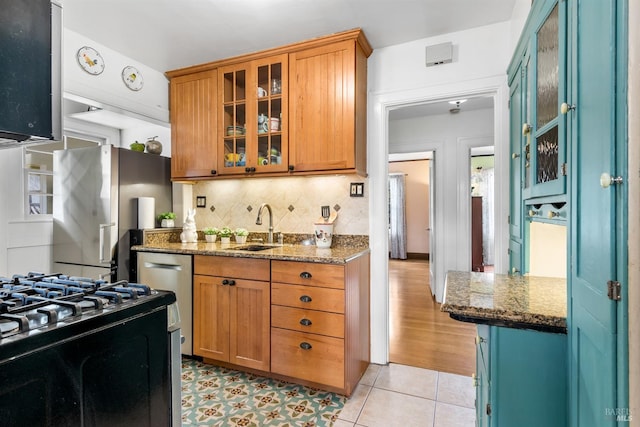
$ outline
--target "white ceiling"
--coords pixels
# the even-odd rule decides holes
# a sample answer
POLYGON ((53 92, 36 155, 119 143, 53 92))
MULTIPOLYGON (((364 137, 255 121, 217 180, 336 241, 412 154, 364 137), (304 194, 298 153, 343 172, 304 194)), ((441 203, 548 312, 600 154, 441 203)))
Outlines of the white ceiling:
POLYGON ((261 50, 359 27, 363 29, 374 49, 414 40, 509 20, 516 0, 59 0, 63 3, 64 26, 160 72, 261 50))
MULTIPOLYGON (((63 5, 64 26, 160 72, 176 69, 279 46, 358 27, 362 28, 374 49, 504 21, 510 20, 516 0, 75 0, 60 0, 63 5)), ((390 121, 436 114, 446 114, 452 107, 446 101, 402 108, 391 112, 390 121)), ((461 111, 493 107, 492 98, 474 98, 462 105, 461 111)), ((76 117, 80 119, 94 121, 104 119, 97 112, 76 117)))

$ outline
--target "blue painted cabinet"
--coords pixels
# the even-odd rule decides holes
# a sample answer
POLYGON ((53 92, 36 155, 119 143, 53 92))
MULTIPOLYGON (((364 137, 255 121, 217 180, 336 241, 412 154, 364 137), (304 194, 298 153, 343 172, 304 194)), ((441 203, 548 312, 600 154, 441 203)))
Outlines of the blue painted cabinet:
POLYGON ((531 55, 530 63, 526 70, 526 86, 522 89, 528 91, 525 120, 520 127, 524 136, 523 176, 523 199, 563 195, 566 188, 566 147, 565 118, 561 106, 565 101, 566 61, 567 39, 566 1, 541 1, 532 16, 531 33, 526 47, 531 55))
POLYGON ((477 367, 476 380, 476 417, 478 426, 502 427, 507 426, 530 427, 566 427, 568 420, 567 335, 495 326, 478 325, 476 363, 477 367))
POLYGON ((570 342, 570 427, 602 427, 627 424, 624 419, 617 419, 619 412, 628 408, 628 362, 626 302, 627 237, 626 224, 626 190, 624 185, 611 185, 603 189, 599 180, 603 173, 619 176, 627 183, 626 120, 626 91, 627 75, 626 48, 626 1, 601 0, 597 1, 572 1, 569 8, 570 36, 569 101, 575 108, 567 115, 570 140, 570 183, 569 253, 570 265, 568 281, 569 301, 568 323, 570 342), (621 285, 620 299, 616 298, 617 283, 621 285))
MULTIPOLYGON (((626 295, 628 226, 626 216, 628 194, 624 185, 611 185, 601 189, 600 179, 603 172, 627 182, 627 80, 628 0, 579 1, 575 0, 539 0, 534 3, 508 70, 510 88, 511 164, 510 240, 509 247, 512 272, 527 272, 529 238, 528 223, 538 221, 566 225, 568 240, 568 303, 566 357, 568 372, 568 425, 572 427, 612 426, 619 422, 618 413, 628 407, 628 385, 627 300, 626 295)), ((498 379, 511 369, 497 361, 505 340, 495 336, 491 328, 491 403, 494 407, 503 387, 516 387, 498 379)), ((512 425, 499 420, 495 406, 490 419, 493 425, 512 425)))

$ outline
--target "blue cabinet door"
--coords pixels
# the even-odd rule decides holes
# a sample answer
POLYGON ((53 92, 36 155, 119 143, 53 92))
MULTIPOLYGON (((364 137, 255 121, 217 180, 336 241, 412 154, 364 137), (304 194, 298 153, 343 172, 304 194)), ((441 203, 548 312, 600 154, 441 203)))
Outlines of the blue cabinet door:
POLYGON ((490 326, 479 324, 477 326, 476 351, 476 427, 488 427, 491 425, 490 394, 490 326))
POLYGON ((569 334, 571 338, 570 369, 570 427, 603 427, 616 425, 615 409, 625 405, 617 395, 617 374, 628 369, 617 364, 617 334, 626 334, 626 325, 619 331, 616 320, 619 303, 608 297, 607 282, 617 279, 616 261, 626 256, 618 250, 616 232, 620 233, 620 225, 616 220, 616 193, 623 190, 618 187, 601 188, 599 183, 602 172, 616 173, 616 138, 627 111, 616 108, 624 91, 617 83, 626 85, 626 78, 617 61, 625 49, 617 49, 616 24, 618 9, 624 1, 595 1, 571 2, 569 11, 570 45, 570 102, 576 108, 568 113, 571 150, 570 173, 571 186, 569 234, 570 241, 569 306, 569 334))

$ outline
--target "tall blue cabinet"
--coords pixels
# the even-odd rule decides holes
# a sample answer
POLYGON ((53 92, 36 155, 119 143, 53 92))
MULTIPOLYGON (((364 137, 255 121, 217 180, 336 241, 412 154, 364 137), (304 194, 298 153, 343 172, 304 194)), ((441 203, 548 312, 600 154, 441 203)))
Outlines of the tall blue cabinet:
POLYGON ((571 427, 612 426, 624 421, 619 418, 620 410, 628 407, 627 289, 627 221, 625 215, 628 195, 624 185, 627 175, 627 0, 535 0, 508 70, 510 93, 510 230, 509 253, 511 274, 526 274, 529 270, 529 226, 533 220, 567 226, 567 283, 568 331, 565 361, 568 367, 568 418, 565 423, 571 427))

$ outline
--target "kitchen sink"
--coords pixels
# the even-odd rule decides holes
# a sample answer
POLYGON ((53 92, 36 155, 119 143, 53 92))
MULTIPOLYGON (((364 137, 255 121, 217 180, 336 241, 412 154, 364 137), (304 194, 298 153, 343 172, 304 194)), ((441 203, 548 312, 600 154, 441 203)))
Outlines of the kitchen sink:
POLYGON ((260 251, 274 248, 275 246, 270 245, 266 245, 252 244, 253 245, 249 245, 236 247, 229 248, 229 250, 233 250, 252 251, 260 251))

